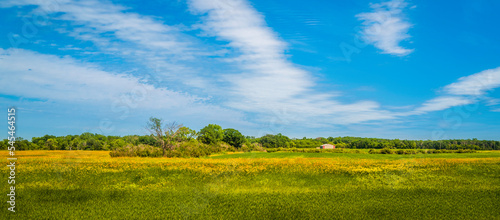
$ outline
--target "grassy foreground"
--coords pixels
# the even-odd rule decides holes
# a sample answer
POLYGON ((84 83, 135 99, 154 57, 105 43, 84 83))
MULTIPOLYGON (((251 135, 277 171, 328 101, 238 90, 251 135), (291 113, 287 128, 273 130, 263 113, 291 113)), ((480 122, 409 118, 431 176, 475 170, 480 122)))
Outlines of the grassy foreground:
MULTIPOLYGON (((335 154, 262 153, 228 154, 199 159, 143 158, 111 158, 106 151, 18 151, 18 163, 16 169, 16 214, 7 211, 8 204, 3 201, 0 219, 99 219, 103 218, 118 219, 500 219, 500 161, 499 152, 484 152, 472 154, 403 155, 335 154)), ((8 193, 7 177, 7 166, 2 166, 0 186, 4 193, 8 193)), ((1 156, 6 159, 8 151, 0 151, 1 156)))

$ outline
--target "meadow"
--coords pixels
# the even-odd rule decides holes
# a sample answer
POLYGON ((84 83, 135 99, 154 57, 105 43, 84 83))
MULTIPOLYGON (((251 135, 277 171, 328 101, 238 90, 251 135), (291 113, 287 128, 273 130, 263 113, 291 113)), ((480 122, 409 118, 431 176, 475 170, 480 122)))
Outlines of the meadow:
MULTIPOLYGON (((500 219, 500 151, 480 151, 468 154, 438 154, 394 155, 359 153, 270 153, 262 152, 221 154, 202 158, 155 158, 125 157, 111 158, 108 151, 17 151, 18 163, 16 169, 16 214, 7 211, 8 204, 3 202, 0 219, 233 219, 500 219)), ((0 187, 7 193, 7 167, 2 165, 0 187)), ((2 157, 7 158, 7 151, 0 151, 2 157)))

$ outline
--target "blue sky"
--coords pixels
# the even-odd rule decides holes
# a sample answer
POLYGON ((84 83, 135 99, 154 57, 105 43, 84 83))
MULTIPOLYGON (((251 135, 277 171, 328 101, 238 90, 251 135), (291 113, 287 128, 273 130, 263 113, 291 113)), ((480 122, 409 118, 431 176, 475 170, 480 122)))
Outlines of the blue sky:
MULTIPOLYGON (((48 134, 63 135, 89 132, 110 135, 147 134, 144 125, 150 116, 160 117, 166 121, 175 121, 197 130, 210 123, 218 124, 225 128, 236 128, 246 135, 258 136, 280 133, 293 137, 348 136, 412 139, 432 139, 471 138, 500 140, 500 32, 498 28, 500 1, 323 1, 307 2, 295 0, 279 1, 217 0, 142 1, 6 0, 0 2, 0 17, 3 25, 0 31, 0 104, 5 109, 13 105, 18 108, 17 135, 26 138, 48 134)), ((7 125, 2 128, 7 136, 7 125)))

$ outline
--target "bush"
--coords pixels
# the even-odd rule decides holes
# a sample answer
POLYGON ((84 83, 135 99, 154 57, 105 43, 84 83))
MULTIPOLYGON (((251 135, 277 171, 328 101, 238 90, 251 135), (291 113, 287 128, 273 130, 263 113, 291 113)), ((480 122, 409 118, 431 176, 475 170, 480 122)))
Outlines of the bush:
POLYGON ((251 152, 252 151, 250 147, 245 144, 244 143, 240 149, 241 151, 246 152, 251 152))
MULTIPOLYGON (((173 150, 166 151, 166 157, 201 157, 208 156, 213 153, 218 153, 232 151, 233 153, 236 149, 228 144, 221 142, 217 144, 208 145, 200 142, 195 139, 188 140, 190 141, 179 142, 174 145, 173 150)), ((154 147, 147 145, 140 144, 136 146, 128 145, 124 147, 117 148, 109 153, 111 157, 163 157, 163 150, 158 147, 154 147)))
POLYGON ((113 157, 126 157, 124 156, 133 157, 162 157, 163 154, 162 149, 155 147, 141 144, 136 146, 128 145, 120 148, 116 148, 116 149, 110 152, 110 156, 113 157))
POLYGON ((380 154, 392 154, 393 153, 391 149, 387 148, 382 149, 380 150, 380 154))
POLYGON ((188 141, 177 143, 173 150, 167 152, 166 156, 169 157, 202 157, 210 155, 213 151, 212 147, 209 145, 204 144, 194 139, 188 141))
POLYGON ((210 145, 212 154, 213 153, 230 152, 236 152, 236 148, 224 142, 219 142, 218 144, 214 144, 210 145))
POLYGON ((278 149, 274 148, 269 148, 265 150, 269 153, 273 153, 278 151, 278 149))

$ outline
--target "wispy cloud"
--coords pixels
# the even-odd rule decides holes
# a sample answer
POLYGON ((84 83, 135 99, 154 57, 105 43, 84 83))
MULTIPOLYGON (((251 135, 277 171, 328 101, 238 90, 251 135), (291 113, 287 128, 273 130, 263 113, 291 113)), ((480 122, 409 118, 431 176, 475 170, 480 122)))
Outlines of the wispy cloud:
POLYGON ((59 102, 85 104, 91 106, 99 106, 101 110, 107 108, 112 109, 115 104, 132 108, 139 108, 144 111, 159 110, 174 115, 188 115, 205 118, 207 120, 238 121, 244 124, 241 120, 243 114, 224 108, 204 103, 204 99, 199 97, 180 92, 176 92, 165 88, 158 88, 146 83, 142 79, 127 75, 103 71, 97 66, 80 62, 68 57, 64 58, 52 55, 47 55, 27 50, 17 49, 0 49, 0 66, 2 66, 0 93, 6 95, 18 96, 26 98, 33 98, 59 102))
MULTIPOLYGON (((7 0, 1 3, 0 7, 29 6, 37 6, 33 11, 43 11, 39 14, 48 13, 56 31, 82 41, 92 42, 98 49, 98 53, 103 53, 125 58, 129 61, 142 65, 147 68, 154 69, 154 73, 163 78, 165 82, 180 82, 187 86, 206 89, 210 79, 201 77, 197 74, 198 69, 192 63, 200 63, 200 56, 212 55, 217 52, 206 50, 195 37, 185 33, 176 25, 169 25, 157 18, 136 13, 129 8, 106 1, 88 0, 90 1, 60 0, 55 3, 50 1, 23 0, 19 1, 7 0)), ((93 53, 86 50, 79 53, 93 53)), ((60 49, 67 50, 67 46, 60 49)))
POLYGON ((417 112, 425 112, 438 111, 450 108, 451 107, 470 104, 474 103, 474 100, 471 99, 467 97, 453 96, 442 96, 435 98, 425 102, 422 106, 416 109, 417 112))
MULTIPOLYGON (((1 50, 1 65, 9 73, 18 75, 15 88, 7 85, 0 89, 3 94, 13 94, 26 97, 57 100, 66 102, 105 103, 137 97, 137 93, 147 90, 147 95, 141 98, 141 105, 146 109, 167 110, 179 115, 200 114, 208 118, 243 121, 243 117, 256 117, 246 121, 286 123, 298 123, 302 126, 315 127, 383 121, 445 109, 455 106, 474 103, 488 91, 500 85, 498 68, 461 78, 457 82, 444 87, 441 95, 424 103, 412 111, 407 107, 384 107, 372 100, 361 100, 350 103, 342 102, 342 93, 333 88, 319 91, 312 73, 291 62, 287 53, 288 45, 266 22, 263 15, 257 11, 246 0, 188 0, 191 13, 201 16, 197 27, 204 32, 199 35, 187 34, 176 25, 170 25, 156 18, 135 13, 127 7, 116 5, 110 2, 60 0, 60 6, 51 11, 56 21, 64 23, 54 29, 80 40, 92 42, 101 52, 128 58, 134 62, 156 67, 159 76, 170 83, 181 82, 188 87, 217 90, 211 94, 205 93, 199 96, 177 91, 188 91, 185 86, 175 90, 166 85, 154 86, 143 78, 124 72, 105 71, 97 66, 60 56, 46 55, 24 50, 1 50), (202 43, 208 35, 228 44, 223 46, 202 43), (204 63, 211 65, 223 64, 219 69, 205 68, 204 63), (205 100, 214 93, 216 97, 209 104, 205 100), (210 55, 215 55, 217 59, 209 59, 210 55), (23 60, 31 60, 28 65, 23 60)), ((403 0, 372 4, 373 12, 358 14, 364 25, 363 34, 366 40, 385 53, 403 56, 414 51, 403 47, 399 44, 410 37, 407 33, 411 25, 405 18, 403 10, 407 5, 403 0)), ((48 7, 43 1, 2 1, 1 7, 37 5, 41 8, 48 7)), ((78 52, 78 48, 61 42, 60 49, 67 53, 78 52)))
POLYGON ((150 17, 131 12, 126 12, 129 8, 117 5, 110 2, 93 0, 85 1, 62 0, 54 2, 48 1, 27 0, 15 1, 7 0, 0 4, 1 7, 23 6, 30 5, 39 6, 34 10, 43 10, 43 14, 47 12, 56 19, 74 22, 69 28, 73 36, 99 44, 111 44, 110 39, 103 36, 104 33, 124 41, 133 42, 146 48, 163 50, 167 53, 174 54, 178 56, 184 55, 193 48, 189 46, 189 36, 180 34, 176 27, 167 25, 150 17))
POLYGON ((459 78, 456 82, 450 84, 443 87, 442 91, 444 94, 426 102, 420 107, 416 109, 414 113, 419 113, 419 114, 427 112, 443 110, 451 107, 472 104, 484 99, 490 105, 494 105, 496 100, 487 97, 486 92, 494 89, 500 87, 500 67, 486 70, 471 75, 459 78))
POLYGON ((328 92, 319 92, 314 90, 315 83, 312 79, 312 74, 296 66, 287 59, 285 52, 287 45, 266 23, 263 15, 257 12, 248 2, 239 0, 220 0, 214 1, 192 0, 188 2, 192 12, 203 16, 203 21, 199 26, 208 34, 216 37, 222 41, 227 41, 229 46, 233 48, 235 56, 226 60, 238 66, 242 73, 225 77, 231 84, 230 90, 233 97, 226 104, 231 107, 249 112, 256 112, 271 115, 279 109, 285 109, 288 114, 286 120, 295 121, 317 121, 325 124, 346 123, 357 123, 372 120, 388 119, 393 117, 385 111, 381 110, 379 105, 372 101, 366 101, 350 104, 344 104, 335 100, 337 93, 332 91, 328 92))
POLYGON ((403 56, 410 54, 414 49, 406 49, 399 44, 411 36, 408 34, 409 28, 413 25, 408 22, 403 11, 408 4, 401 0, 394 0, 392 1, 375 4, 371 4, 372 12, 362 13, 356 15, 357 18, 362 21, 362 29, 361 34, 363 38, 367 43, 372 44, 378 49, 382 50, 382 53, 403 56))
POLYGON ((475 96, 484 95, 488 91, 495 88, 500 87, 500 67, 497 68, 486 70, 475 74, 459 78, 457 82, 451 84, 444 87, 444 91, 450 94, 459 95, 470 95, 475 96))
MULTIPOLYGON (((257 120, 268 121, 282 110, 287 111, 285 121, 308 121, 309 125, 314 126, 321 124, 345 124, 393 118, 389 112, 382 110, 377 102, 363 101, 347 104, 337 101, 338 92, 318 92, 314 90, 315 83, 310 74, 289 61, 285 52, 287 45, 266 23, 262 14, 258 12, 246 1, 237 0, 203 1, 188 1, 193 13, 202 15, 202 22, 199 26, 210 36, 215 36, 220 40, 229 42, 228 46, 232 49, 227 54, 223 54, 227 69, 234 65, 236 69, 225 72, 203 67, 201 63, 215 60, 206 59, 208 55, 221 55, 219 47, 200 44, 200 40, 188 34, 184 34, 176 25, 168 25, 157 19, 135 13, 126 7, 117 5, 107 1, 83 1, 63 0, 58 1, 59 5, 51 10, 52 16, 63 23, 54 28, 60 32, 84 41, 89 41, 100 48, 101 52, 128 58, 135 62, 154 67, 161 78, 169 83, 179 81, 188 86, 201 88, 205 90, 214 90, 220 103, 222 109, 232 108, 251 114, 258 113, 257 120)), ((5 7, 35 5, 40 9, 49 7, 47 2, 27 0, 23 1, 4 1, 0 6, 5 7)), ((58 93, 47 90, 39 93, 54 98, 58 93)), ((95 94, 87 97, 95 99, 103 94, 95 94)), ((124 91, 117 88, 118 93, 109 91, 109 94, 119 94, 124 91)), ((58 87, 62 91, 71 87, 58 87)), ((82 91, 74 90, 74 96, 82 91)), ((70 97, 71 91, 63 97, 70 97)), ((164 90, 170 93, 174 90, 164 90)))

